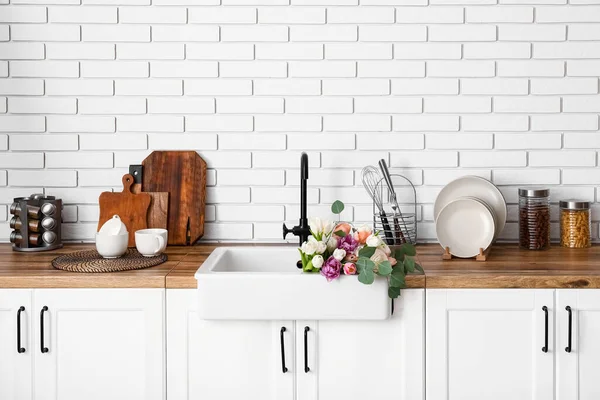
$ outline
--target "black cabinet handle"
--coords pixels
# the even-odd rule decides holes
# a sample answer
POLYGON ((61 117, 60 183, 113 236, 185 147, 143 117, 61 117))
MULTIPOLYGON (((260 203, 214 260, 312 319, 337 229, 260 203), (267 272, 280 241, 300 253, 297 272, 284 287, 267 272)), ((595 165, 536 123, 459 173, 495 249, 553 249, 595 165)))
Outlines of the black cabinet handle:
POLYGON ((311 370, 308 366, 308 333, 311 329, 307 326, 305 326, 304 331, 304 370, 306 374, 307 373, 311 370))
POLYGON ((280 332, 280 336, 281 354, 282 368, 282 372, 284 373, 288 372, 288 368, 286 367, 285 358, 285 350, 284 333, 287 329, 285 327, 281 327, 280 332))
POLYGON ((23 353, 27 350, 25 348, 21 346, 21 314, 24 310, 25 312, 25 308, 26 307, 22 306, 18 309, 17 314, 17 349, 18 353, 23 353))
POLYGON ((547 306, 543 306, 542 309, 545 313, 545 344, 543 348, 542 346, 542 352, 547 353, 548 351, 548 338, 549 332, 548 334, 549 325, 549 321, 548 310, 547 306))
POLYGON ((570 353, 572 349, 572 310, 570 306, 566 306, 566 308, 565 308, 568 313, 568 345, 565 349, 566 353, 570 353))
POLYGON ((49 310, 47 306, 43 306, 40 313, 40 343, 41 353, 45 353, 50 352, 48 348, 44 346, 44 312, 49 310))

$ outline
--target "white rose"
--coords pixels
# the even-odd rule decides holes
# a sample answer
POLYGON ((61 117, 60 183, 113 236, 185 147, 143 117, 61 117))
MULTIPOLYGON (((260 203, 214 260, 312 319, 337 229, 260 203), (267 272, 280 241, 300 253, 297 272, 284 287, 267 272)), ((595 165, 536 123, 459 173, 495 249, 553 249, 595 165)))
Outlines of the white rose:
POLYGON ((327 243, 327 249, 331 252, 332 252, 337 248, 338 242, 336 238, 332 236, 333 237, 330 237, 327 243))
POLYGON ((384 251, 378 248, 379 249, 376 249, 374 254, 372 255, 370 259, 377 265, 382 262, 388 260, 388 258, 384 251))
POLYGON ((327 245, 325 242, 321 241, 319 241, 318 243, 317 241, 317 246, 316 253, 321 254, 323 254, 327 249, 327 245))
POLYGON ((312 264, 314 268, 319 269, 320 269, 324 262, 324 258, 320 255, 317 255, 312 258, 312 264))
POLYGON ((312 255, 313 254, 317 251, 318 243, 314 237, 310 236, 307 242, 304 242, 301 248, 302 252, 308 255, 312 255))
POLYGON ((333 256, 336 260, 341 261, 346 255, 346 251, 343 249, 337 249, 333 252, 333 256))
POLYGON ((370 247, 377 247, 381 245, 383 243, 380 237, 376 235, 372 234, 367 238, 366 243, 366 245, 370 247))
POLYGON ((323 224, 320 218, 319 217, 309 218, 309 226, 311 231, 315 234, 322 232, 323 228, 323 224))
POLYGON ((382 244, 381 243, 380 248, 384 251, 387 256, 390 256, 391 254, 391 250, 389 246, 385 243, 383 241, 382 244))

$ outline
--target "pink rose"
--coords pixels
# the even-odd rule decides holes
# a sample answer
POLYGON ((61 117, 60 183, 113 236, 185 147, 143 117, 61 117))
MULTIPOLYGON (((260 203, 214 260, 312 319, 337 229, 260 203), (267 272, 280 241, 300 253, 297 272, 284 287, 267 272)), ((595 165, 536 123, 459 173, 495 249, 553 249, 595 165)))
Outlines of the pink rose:
POLYGON ((347 223, 340 223, 334 228, 333 232, 342 231, 344 232, 346 236, 349 235, 349 234, 351 230, 351 225, 347 223))
POLYGON ((392 257, 388 257, 388 261, 390 262, 391 266, 395 266, 397 264, 397 260, 396 259, 392 257))
POLYGON ((353 263, 352 263, 349 262, 344 264, 343 269, 345 275, 352 275, 356 274, 357 270, 356 265, 353 263))
POLYGON ((360 244, 364 245, 366 242, 367 238, 371 235, 372 231, 370 227, 366 226, 362 226, 364 227, 361 227, 355 232, 354 237, 360 244))

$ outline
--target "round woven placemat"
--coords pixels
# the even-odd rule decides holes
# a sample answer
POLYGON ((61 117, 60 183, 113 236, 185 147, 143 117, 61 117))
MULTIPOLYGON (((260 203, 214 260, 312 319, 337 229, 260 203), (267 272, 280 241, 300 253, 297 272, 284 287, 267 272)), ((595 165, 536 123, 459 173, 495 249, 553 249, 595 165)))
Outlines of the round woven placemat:
POLYGON ((161 264, 167 260, 167 255, 163 254, 153 257, 144 257, 134 248, 129 248, 123 257, 112 259, 105 259, 95 250, 80 251, 60 256, 56 258, 52 261, 52 266, 57 269, 73 272, 101 273, 108 272, 116 272, 134 270, 147 268, 161 264))

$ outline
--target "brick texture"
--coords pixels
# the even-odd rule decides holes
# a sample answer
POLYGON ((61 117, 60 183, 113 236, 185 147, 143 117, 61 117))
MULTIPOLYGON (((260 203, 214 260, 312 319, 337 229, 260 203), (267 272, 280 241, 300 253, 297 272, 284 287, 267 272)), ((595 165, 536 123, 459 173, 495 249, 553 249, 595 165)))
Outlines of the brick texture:
MULTIPOLYGON (((24 0, 10 0, 0 6, 0 241, 7 241, 7 210, 12 198, 42 191, 64 198, 66 239, 92 239, 99 192, 120 186, 119 176, 155 149, 196 149, 206 160, 209 166, 206 239, 278 241, 281 221, 295 222, 298 212, 298 167, 300 151, 309 152, 311 171, 309 194, 310 212, 327 215, 329 202, 339 198, 347 204, 344 218, 368 223, 371 209, 360 179, 360 168, 384 158, 395 172, 407 175, 417 187, 423 240, 434 240, 432 204, 440 188, 454 178, 471 173, 491 180, 501 188, 513 208, 518 185, 548 185, 557 196, 575 197, 579 194, 600 201, 598 153, 600 146, 600 2, 594 0, 252 0, 24 0)), ((600 218, 594 219, 594 237, 598 239, 600 218)), ((515 239, 511 229, 501 237, 515 239)))

